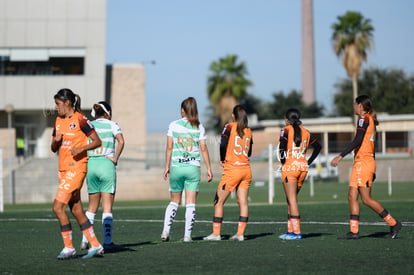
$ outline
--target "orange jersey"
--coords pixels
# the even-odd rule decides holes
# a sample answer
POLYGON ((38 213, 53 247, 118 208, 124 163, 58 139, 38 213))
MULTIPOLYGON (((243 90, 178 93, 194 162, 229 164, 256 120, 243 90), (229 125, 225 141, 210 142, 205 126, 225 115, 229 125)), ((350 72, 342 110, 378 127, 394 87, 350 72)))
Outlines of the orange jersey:
POLYGON ((354 149, 354 157, 355 161, 367 160, 368 159, 373 159, 375 153, 375 149, 374 145, 376 134, 376 129, 374 121, 370 114, 367 113, 359 117, 356 131, 361 130, 365 130, 365 134, 360 145, 354 149))
POLYGON ((286 151, 284 151, 285 156, 284 157, 286 160, 283 167, 289 167, 289 170, 296 170, 307 171, 308 166, 308 162, 305 156, 308 148, 311 137, 309 131, 301 126, 299 126, 301 130, 301 134, 302 138, 299 146, 296 146, 294 139, 294 130, 293 126, 289 125, 282 129, 280 136, 280 139, 286 139, 287 145, 286 151))
MULTIPOLYGON (((225 160, 226 164, 236 165, 249 165, 249 152, 251 151, 252 139, 252 134, 250 128, 245 128, 243 137, 240 137, 237 132, 237 123, 233 122, 226 125, 223 131, 222 136, 222 142, 227 139, 227 145, 225 149, 225 160)), ((220 149, 221 151, 224 150, 223 144, 221 144, 220 149)))
POLYGON ((87 138, 94 130, 93 126, 86 117, 84 117, 80 112, 75 112, 72 117, 66 118, 58 117, 55 122, 55 127, 53 133, 54 138, 57 134, 62 134, 62 142, 58 152, 59 158, 59 171, 62 171, 79 169, 79 171, 86 171, 87 163, 87 153, 86 151, 80 155, 75 158, 72 155, 71 151, 70 151, 72 147, 81 147, 87 145, 87 138))

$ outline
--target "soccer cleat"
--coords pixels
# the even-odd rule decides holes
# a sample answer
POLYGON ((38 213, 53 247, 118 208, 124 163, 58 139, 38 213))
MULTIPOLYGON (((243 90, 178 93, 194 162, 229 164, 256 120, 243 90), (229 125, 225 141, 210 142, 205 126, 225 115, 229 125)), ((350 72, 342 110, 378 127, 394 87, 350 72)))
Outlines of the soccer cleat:
POLYGON ((284 240, 288 235, 295 234, 292 232, 287 232, 289 231, 285 232, 285 233, 278 236, 278 238, 284 240))
POLYGON ((166 232, 162 232, 161 237, 161 241, 164 242, 168 242, 169 240, 169 234, 166 232))
POLYGON ((288 233, 290 234, 286 234, 282 239, 283 240, 301 240, 303 238, 302 235, 303 234, 288 233))
POLYGON ((59 254, 57 257, 57 259, 61 260, 73 258, 76 256, 76 250, 73 248, 69 248, 65 247, 59 254))
POLYGON ((85 259, 95 257, 103 256, 104 252, 104 248, 100 245, 97 247, 92 247, 89 249, 87 254, 82 257, 82 259, 85 259))
POLYGON ((390 227, 390 233, 385 237, 392 239, 398 238, 397 237, 398 233, 402 226, 401 222, 399 221, 397 221, 396 225, 390 227))
POLYGON ((351 240, 360 239, 360 237, 359 233, 357 233, 349 232, 344 235, 345 236, 338 237, 338 239, 347 240, 351 240))
POLYGON ((244 235, 238 235, 237 234, 233 235, 233 236, 229 238, 229 240, 238 241, 244 241, 244 235))
POLYGON ((219 241, 221 240, 221 236, 219 235, 214 235, 213 233, 203 238, 203 240, 210 241, 219 241))
POLYGON ((82 241, 80 246, 80 250, 87 250, 89 247, 89 243, 87 242, 82 241))
POLYGON ((184 236, 183 241, 186 242, 191 242, 192 240, 192 238, 187 236, 184 236))

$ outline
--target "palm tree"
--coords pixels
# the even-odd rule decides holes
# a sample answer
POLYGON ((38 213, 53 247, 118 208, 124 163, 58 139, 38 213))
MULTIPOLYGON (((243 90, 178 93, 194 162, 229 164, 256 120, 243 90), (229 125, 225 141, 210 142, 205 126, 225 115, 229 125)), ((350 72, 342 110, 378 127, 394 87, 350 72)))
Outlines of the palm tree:
POLYGON ((227 55, 227 56, 211 63, 210 68, 211 73, 208 78, 208 95, 211 105, 214 109, 216 115, 219 119, 220 123, 220 127, 222 127, 231 120, 231 115, 233 107, 242 99, 246 96, 248 86, 252 85, 252 82, 245 77, 248 73, 244 62, 238 62, 237 55, 227 55))
POLYGON ((367 57, 367 52, 373 42, 373 34, 374 28, 371 24, 371 20, 364 18, 361 13, 357 12, 348 11, 345 15, 337 17, 338 21, 332 25, 333 32, 332 39, 335 53, 338 57, 342 55, 342 61, 348 76, 352 78, 353 90, 353 101, 358 95, 357 81, 361 66, 363 61, 366 61, 367 57))

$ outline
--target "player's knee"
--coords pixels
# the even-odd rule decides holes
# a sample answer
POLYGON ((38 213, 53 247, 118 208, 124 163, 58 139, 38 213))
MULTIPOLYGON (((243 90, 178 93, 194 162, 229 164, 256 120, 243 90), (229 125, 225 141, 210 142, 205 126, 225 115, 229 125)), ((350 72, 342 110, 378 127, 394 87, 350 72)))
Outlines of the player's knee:
POLYGON ((372 200, 369 196, 368 198, 366 197, 362 198, 361 199, 362 203, 367 206, 370 206, 372 201, 372 200))
POLYGON ((55 203, 53 205, 52 209, 56 216, 59 216, 64 213, 66 209, 66 205, 60 203, 56 203, 56 200, 55 203))

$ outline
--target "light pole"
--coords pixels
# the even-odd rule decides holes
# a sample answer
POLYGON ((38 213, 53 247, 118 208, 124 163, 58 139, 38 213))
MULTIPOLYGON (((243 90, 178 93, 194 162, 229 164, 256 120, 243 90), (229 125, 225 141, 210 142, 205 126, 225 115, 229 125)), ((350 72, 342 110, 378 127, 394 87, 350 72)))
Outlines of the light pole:
POLYGON ((13 157, 12 159, 13 154, 12 150, 13 148, 12 133, 12 112, 14 111, 14 107, 12 104, 8 104, 5 106, 5 110, 7 114, 8 118, 8 157, 9 177, 9 186, 10 190, 9 191, 10 197, 10 201, 13 205, 15 202, 14 203, 13 181, 13 157))

